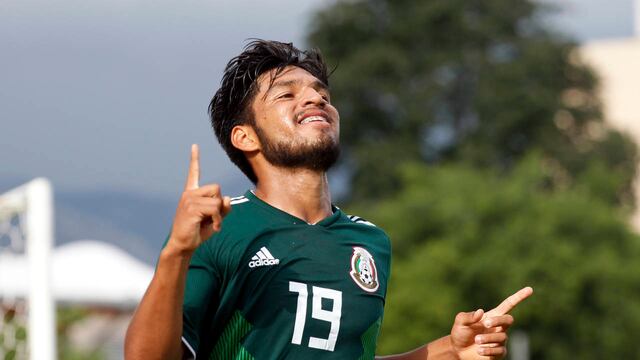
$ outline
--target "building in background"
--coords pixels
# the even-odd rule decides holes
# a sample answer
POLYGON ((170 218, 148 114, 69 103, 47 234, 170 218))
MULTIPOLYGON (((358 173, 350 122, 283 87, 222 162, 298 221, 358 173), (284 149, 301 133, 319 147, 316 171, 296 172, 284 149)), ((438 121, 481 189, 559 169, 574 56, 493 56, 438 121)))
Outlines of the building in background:
MULTIPOLYGON (((640 0, 635 0, 635 9, 634 36, 626 39, 613 39, 588 42, 580 46, 580 55, 597 73, 600 78, 600 94, 603 104, 604 117, 613 127, 625 131, 633 137, 636 143, 640 144, 640 0)), ((635 229, 640 232, 640 205, 632 218, 632 224, 635 229)), ((640 165, 634 186, 636 200, 640 202, 640 165)))

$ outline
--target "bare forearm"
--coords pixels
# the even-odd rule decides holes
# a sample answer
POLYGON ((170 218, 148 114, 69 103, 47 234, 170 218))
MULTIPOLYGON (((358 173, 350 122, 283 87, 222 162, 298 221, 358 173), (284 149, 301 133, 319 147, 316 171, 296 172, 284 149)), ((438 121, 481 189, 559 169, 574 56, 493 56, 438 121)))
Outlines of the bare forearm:
POLYGON ((446 336, 433 341, 421 347, 406 353, 386 356, 376 357, 377 360, 458 360, 460 359, 456 354, 453 348, 450 340, 450 336, 446 336))
POLYGON ((182 253, 168 246, 161 253, 156 271, 153 278, 130 323, 125 340, 125 358, 130 360, 137 359, 180 359, 182 352, 181 340, 182 328, 182 309, 186 276, 190 259, 190 254, 182 253))

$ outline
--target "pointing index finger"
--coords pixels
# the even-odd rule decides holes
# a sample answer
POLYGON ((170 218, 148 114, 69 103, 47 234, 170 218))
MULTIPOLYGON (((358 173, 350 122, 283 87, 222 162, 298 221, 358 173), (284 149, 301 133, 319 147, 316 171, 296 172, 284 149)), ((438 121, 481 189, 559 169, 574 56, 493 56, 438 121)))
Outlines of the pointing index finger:
POLYGON ((189 169, 187 179, 185 186, 185 190, 190 190, 199 188, 199 177, 200 173, 199 168, 199 148, 197 144, 192 144, 191 149, 191 155, 189 169))
POLYGON ((521 302, 533 294, 533 289, 530 287, 525 287, 514 294, 510 296, 494 309, 493 308, 492 312, 498 315, 503 315, 509 313, 516 306, 521 302))

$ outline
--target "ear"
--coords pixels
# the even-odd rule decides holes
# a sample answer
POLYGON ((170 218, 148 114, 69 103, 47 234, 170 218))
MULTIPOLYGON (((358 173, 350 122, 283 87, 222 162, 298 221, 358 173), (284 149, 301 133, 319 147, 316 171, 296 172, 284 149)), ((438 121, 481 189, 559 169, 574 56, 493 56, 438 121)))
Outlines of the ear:
POLYGON ((237 125, 232 129, 231 134, 231 139, 232 145, 242 151, 246 152, 250 152, 255 151, 260 149, 260 144, 258 140, 257 136, 254 130, 251 126, 247 125, 237 125))

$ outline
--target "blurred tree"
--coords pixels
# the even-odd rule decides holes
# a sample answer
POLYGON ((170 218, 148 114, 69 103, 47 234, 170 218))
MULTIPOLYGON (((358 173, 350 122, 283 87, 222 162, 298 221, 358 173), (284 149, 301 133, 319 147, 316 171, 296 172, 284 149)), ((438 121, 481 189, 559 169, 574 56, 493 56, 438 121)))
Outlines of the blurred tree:
POLYGON ((373 200, 394 194, 400 182, 398 170, 401 163, 419 160, 434 163, 463 160, 481 168, 511 169, 529 150, 539 150, 551 164, 563 170, 548 186, 571 186, 576 178, 589 169, 593 159, 624 181, 609 199, 616 203, 632 203, 630 183, 635 173, 636 153, 634 144, 626 137, 603 124, 600 103, 596 95, 597 78, 576 56, 574 43, 543 28, 539 20, 541 11, 547 11, 539 3, 529 0, 450 0, 446 1, 372 0, 340 1, 314 15, 308 39, 310 45, 319 47, 331 63, 339 66, 332 78, 332 98, 340 111, 343 144, 352 179, 350 196, 355 200, 373 200))
POLYGON ((467 165, 425 167, 421 164, 405 164, 401 170, 400 191, 391 199, 352 210, 375 219, 376 223, 387 230, 394 244, 394 262, 378 353, 403 351, 448 333, 457 312, 493 308, 504 298, 525 285, 534 286, 535 295, 514 310, 518 329, 526 331, 530 337, 533 359, 636 359, 639 354, 635 337, 640 331, 640 269, 636 264, 640 254, 640 239, 629 230, 607 197, 611 189, 620 186, 614 181, 601 181, 609 176, 607 166, 593 165, 584 175, 583 185, 570 189, 550 189, 547 185, 558 170, 539 155, 527 156, 510 174, 498 174, 494 171, 473 169, 467 165))

